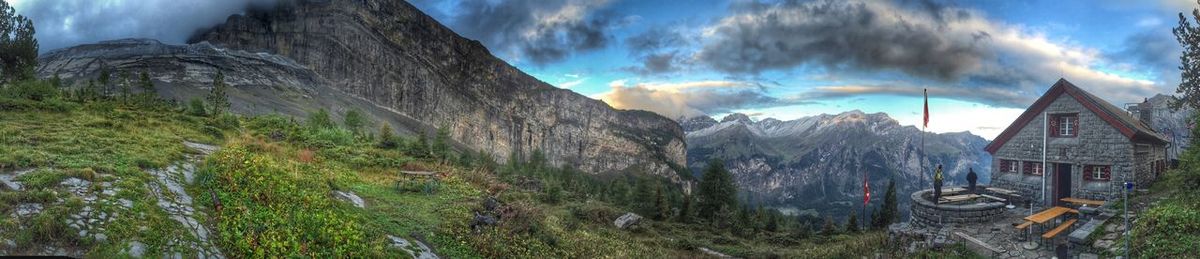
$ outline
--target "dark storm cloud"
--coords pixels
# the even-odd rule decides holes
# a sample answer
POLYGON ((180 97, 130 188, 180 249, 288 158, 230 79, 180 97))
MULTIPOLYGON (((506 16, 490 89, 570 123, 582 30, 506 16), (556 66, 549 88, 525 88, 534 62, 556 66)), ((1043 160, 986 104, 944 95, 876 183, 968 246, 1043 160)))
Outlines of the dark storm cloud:
POLYGON ((633 66, 622 68, 624 70, 644 75, 659 74, 678 71, 685 64, 682 52, 692 47, 692 41, 687 38, 680 32, 662 27, 654 27, 643 32, 625 39, 624 43, 631 57, 639 62, 641 66, 633 66))
POLYGON ((874 70, 896 70, 917 76, 942 80, 957 79, 977 68, 984 59, 992 56, 992 52, 984 45, 988 38, 984 33, 967 34, 948 32, 947 24, 961 19, 969 19, 970 15, 962 11, 949 10, 933 2, 921 1, 916 4, 884 5, 853 1, 819 1, 810 2, 788 1, 773 4, 747 3, 736 5, 732 15, 723 19, 708 31, 713 40, 704 45, 698 55, 699 61, 723 72, 754 74, 769 70, 785 70, 808 64, 820 65, 831 69, 874 70))
POLYGON ((482 41, 491 49, 496 52, 518 51, 521 56, 536 64, 545 64, 563 60, 572 53, 602 49, 609 43, 610 36, 606 30, 614 23, 614 15, 599 11, 608 1, 577 1, 561 0, 553 1, 531 0, 509 0, 499 1, 477 0, 466 0, 459 3, 458 10, 454 16, 454 28, 465 36, 482 41))
POLYGON ((17 7, 18 12, 31 18, 34 22, 42 52, 60 48, 106 40, 126 38, 151 38, 170 43, 182 43, 196 31, 212 26, 224 21, 230 15, 240 13, 252 6, 273 6, 276 0, 143 0, 139 1, 103 0, 33 0, 21 2, 17 7))
POLYGON ((1179 65, 1179 59, 1182 49, 1170 31, 1165 29, 1159 30, 1149 30, 1136 33, 1125 39, 1122 49, 1113 53, 1109 53, 1109 58, 1121 61, 1134 63, 1157 69, 1165 69, 1174 71, 1175 67, 1179 65))
POLYGON ((928 89, 929 96, 935 98, 949 98, 976 102, 999 107, 1022 107, 1034 101, 1034 96, 1023 95, 1006 88, 953 86, 924 88, 912 86, 878 85, 844 85, 838 86, 817 87, 808 92, 787 98, 794 101, 825 100, 830 99, 850 98, 868 95, 923 96, 923 90, 928 89))

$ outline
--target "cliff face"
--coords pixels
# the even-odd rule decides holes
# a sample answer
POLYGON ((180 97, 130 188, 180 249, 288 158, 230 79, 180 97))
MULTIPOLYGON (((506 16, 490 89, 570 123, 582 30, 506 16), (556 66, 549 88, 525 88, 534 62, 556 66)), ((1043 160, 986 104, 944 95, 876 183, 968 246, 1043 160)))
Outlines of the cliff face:
POLYGON ((218 46, 255 52, 266 52, 287 57, 323 76, 334 88, 417 120, 414 130, 428 133, 438 127, 447 127, 452 137, 467 147, 488 152, 501 161, 511 156, 522 156, 540 149, 552 163, 573 165, 587 172, 607 172, 634 169, 678 179, 672 165, 684 165, 686 152, 681 128, 669 119, 645 112, 619 111, 599 101, 541 82, 491 55, 479 42, 463 38, 404 1, 392 0, 283 1, 274 9, 229 17, 226 23, 194 37, 191 42, 206 41, 218 46))
POLYGON ((930 188, 932 165, 942 164, 948 185, 965 184, 965 176, 972 167, 984 184, 989 178, 991 157, 982 149, 988 142, 982 138, 968 133, 925 133, 925 155, 923 161, 921 154, 921 130, 911 126, 902 126, 884 113, 866 114, 858 110, 835 115, 821 115, 786 121, 767 119, 756 122, 741 114, 733 114, 716 123, 710 118, 694 118, 687 120, 699 125, 710 124, 705 128, 687 131, 689 167, 699 173, 708 159, 722 159, 734 177, 741 191, 752 201, 771 206, 819 210, 827 216, 830 211, 847 212, 861 208, 864 173, 870 180, 874 203, 881 201, 889 179, 895 179, 898 193, 909 193, 919 188, 930 188), (925 186, 921 184, 921 165, 926 164, 925 186))
POLYGON ((129 73, 134 81, 140 72, 147 72, 156 86, 157 93, 164 98, 184 102, 192 98, 203 98, 212 86, 212 80, 218 71, 222 72, 230 88, 227 94, 231 100, 231 108, 233 112, 252 115, 276 113, 302 118, 308 113, 323 108, 331 110, 334 116, 339 116, 349 109, 358 108, 375 121, 399 125, 413 124, 415 120, 374 105, 367 101, 354 97, 331 88, 329 82, 313 71, 285 57, 263 53, 257 53, 219 48, 207 43, 184 45, 170 45, 147 39, 124 39, 82 45, 51 51, 40 56, 37 72, 43 78, 58 76, 70 87, 82 87, 98 77, 102 70, 109 70, 114 85, 104 90, 110 94, 118 94, 119 88, 115 86, 121 79, 120 74, 129 73))

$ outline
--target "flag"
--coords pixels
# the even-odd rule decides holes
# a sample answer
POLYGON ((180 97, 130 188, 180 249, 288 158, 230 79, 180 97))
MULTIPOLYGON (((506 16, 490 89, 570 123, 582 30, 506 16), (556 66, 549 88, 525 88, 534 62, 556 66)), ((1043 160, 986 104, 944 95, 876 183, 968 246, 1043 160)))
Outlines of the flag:
POLYGON ((868 178, 866 174, 864 172, 864 180, 863 184, 864 192, 864 206, 868 204, 869 204, 870 198, 870 192, 868 178))
POLYGON ((923 89, 924 97, 924 113, 923 128, 927 128, 928 126, 929 118, 928 97, 927 89, 923 89))

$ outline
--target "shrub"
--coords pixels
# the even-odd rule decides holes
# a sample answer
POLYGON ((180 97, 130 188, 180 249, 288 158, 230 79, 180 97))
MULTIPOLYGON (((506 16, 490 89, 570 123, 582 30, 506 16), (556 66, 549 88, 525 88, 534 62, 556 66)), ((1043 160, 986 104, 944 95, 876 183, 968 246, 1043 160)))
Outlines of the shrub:
POLYGON ((187 110, 188 114, 195 116, 206 116, 207 112, 203 101, 197 98, 193 98, 189 100, 187 110))
POLYGON ((35 80, 25 80, 13 84, 6 88, 1 92, 3 96, 11 98, 26 99, 36 101, 41 101, 59 97, 60 93, 58 89, 49 81, 35 80))
POLYGON ((238 116, 227 112, 217 115, 209 120, 209 124, 215 127, 223 129, 230 130, 236 129, 240 127, 240 122, 238 116))
POLYGON ((334 128, 334 124, 331 119, 328 111, 322 108, 315 112, 309 113, 308 117, 306 121, 306 126, 311 130, 325 129, 329 129, 334 128))
POLYGON ((308 147, 319 147, 326 148, 349 145, 355 141, 353 133, 343 129, 331 128, 311 128, 305 132, 303 144, 308 147))

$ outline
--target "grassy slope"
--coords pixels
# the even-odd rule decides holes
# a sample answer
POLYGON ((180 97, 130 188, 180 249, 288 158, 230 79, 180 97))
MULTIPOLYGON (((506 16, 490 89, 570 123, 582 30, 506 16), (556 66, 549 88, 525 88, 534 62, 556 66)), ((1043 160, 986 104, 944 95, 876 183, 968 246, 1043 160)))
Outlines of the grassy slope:
MULTIPOLYGON (((45 209, 28 221, 22 222, 6 216, 0 219, 0 238, 14 240, 19 247, 31 247, 35 244, 52 244, 63 247, 78 247, 87 253, 95 255, 114 254, 124 248, 121 242, 99 242, 81 237, 63 223, 69 215, 79 213, 85 202, 59 186, 59 182, 70 176, 95 182, 113 182, 112 188, 121 190, 113 197, 131 200, 135 205, 129 211, 110 203, 100 203, 93 209, 111 214, 118 213, 125 215, 114 220, 104 232, 110 241, 125 240, 139 240, 147 245, 152 254, 163 253, 159 248, 176 236, 186 236, 175 222, 155 206, 156 202, 145 183, 154 179, 141 169, 162 167, 182 158, 186 149, 182 140, 213 143, 217 140, 195 129, 202 128, 199 118, 182 115, 157 108, 123 106, 113 102, 99 102, 58 111, 36 110, 16 111, 12 109, 0 109, 0 159, 0 172, 26 168, 41 168, 20 178, 25 184, 24 192, 0 191, 0 215, 8 215, 20 203, 42 203, 45 209)), ((104 191, 105 187, 93 184, 89 191, 95 194, 104 191)))
MULTIPOLYGON (((884 251, 885 234, 878 232, 797 239, 786 233, 764 232, 749 239, 703 225, 648 220, 644 227, 629 231, 612 228, 612 219, 628 209, 581 195, 570 195, 561 202, 547 203, 538 198, 540 193, 510 186, 489 169, 448 165, 428 159, 417 159, 397 149, 379 149, 369 139, 349 137, 345 130, 331 129, 307 132, 300 126, 277 117, 244 118, 223 130, 216 129, 217 122, 168 107, 125 106, 111 100, 85 104, 71 103, 47 109, 35 104, 0 112, 0 170, 9 171, 19 168, 46 168, 21 177, 27 186, 25 192, 0 192, 0 216, 12 213, 16 204, 33 202, 47 204, 45 212, 25 222, 6 217, 0 221, 0 238, 16 240, 21 248, 45 243, 79 248, 90 256, 107 257, 121 254, 127 242, 134 240, 147 244, 147 256, 194 252, 164 250, 171 239, 189 235, 158 207, 146 184, 154 179, 142 170, 163 167, 184 157, 183 140, 223 145, 223 150, 208 157, 198 174, 198 182, 187 188, 199 210, 206 213, 213 242, 229 257, 314 256, 349 255, 371 257, 405 257, 407 253, 390 247, 387 235, 424 238, 442 256, 457 258, 496 257, 613 257, 634 258, 701 257, 699 246, 738 256, 808 258, 857 257, 884 251), (105 231, 109 241, 101 242, 79 237, 63 224, 68 215, 80 211, 83 202, 56 185, 68 177, 111 182, 122 190, 115 197, 135 201, 128 211, 113 204, 98 203, 98 210, 122 213, 105 231), (472 234, 467 224, 488 194, 498 195, 507 213, 500 225, 472 234), (430 180, 397 174, 401 168, 443 172, 430 192, 397 187, 425 186, 430 180), (366 199, 367 208, 358 208, 332 198, 332 190, 352 191, 366 199), (280 132, 285 136, 278 141, 268 137, 280 132)), ((104 188, 94 184, 91 191, 100 192, 104 188)), ((0 106, 16 102, 0 99, 0 106)))

